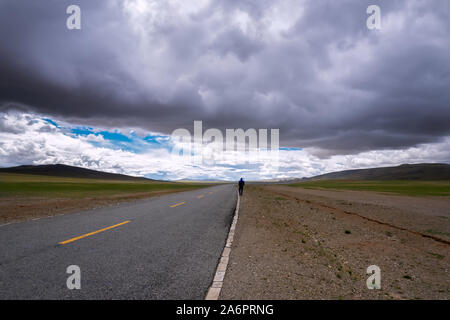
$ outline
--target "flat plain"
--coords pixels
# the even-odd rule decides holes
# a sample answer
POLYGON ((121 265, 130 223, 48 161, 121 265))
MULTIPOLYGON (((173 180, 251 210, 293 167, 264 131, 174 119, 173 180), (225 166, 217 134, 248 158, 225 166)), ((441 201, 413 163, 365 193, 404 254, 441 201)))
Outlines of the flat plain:
POLYGON ((292 184, 288 186, 312 189, 323 189, 346 190, 361 190, 388 193, 394 193, 413 196, 450 196, 450 180, 435 181, 409 180, 385 180, 381 181, 359 180, 321 180, 317 181, 308 181, 292 184))
POLYGON ((211 186, 203 183, 185 183, 165 182, 150 180, 117 180, 58 177, 39 175, 7 173, 0 173, 0 224, 58 214, 116 204, 120 202, 133 200, 170 193, 191 190, 211 186))

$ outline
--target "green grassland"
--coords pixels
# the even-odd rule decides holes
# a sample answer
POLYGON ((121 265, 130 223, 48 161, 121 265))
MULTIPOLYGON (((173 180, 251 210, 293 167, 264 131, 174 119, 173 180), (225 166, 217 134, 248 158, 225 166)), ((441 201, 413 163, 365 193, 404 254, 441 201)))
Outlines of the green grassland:
POLYGON ((347 190, 358 190, 379 192, 388 193, 393 193, 412 196, 450 196, 450 180, 440 181, 426 181, 404 180, 376 181, 341 180, 321 180, 319 181, 308 181, 292 184, 288 186, 312 189, 324 189, 347 190))
POLYGON ((67 178, 46 176, 4 173, 0 173, 0 198, 9 197, 33 197, 56 198, 85 198, 120 195, 161 191, 184 191, 211 186, 207 184, 152 181, 138 180, 134 181, 89 179, 79 178, 67 178))

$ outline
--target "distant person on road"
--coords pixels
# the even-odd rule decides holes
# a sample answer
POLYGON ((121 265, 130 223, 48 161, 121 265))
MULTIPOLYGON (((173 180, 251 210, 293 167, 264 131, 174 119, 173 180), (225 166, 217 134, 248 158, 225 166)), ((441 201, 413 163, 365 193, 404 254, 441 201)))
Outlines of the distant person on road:
POLYGON ((242 177, 239 181, 238 185, 239 187, 239 195, 242 196, 243 192, 243 190, 245 183, 242 177))

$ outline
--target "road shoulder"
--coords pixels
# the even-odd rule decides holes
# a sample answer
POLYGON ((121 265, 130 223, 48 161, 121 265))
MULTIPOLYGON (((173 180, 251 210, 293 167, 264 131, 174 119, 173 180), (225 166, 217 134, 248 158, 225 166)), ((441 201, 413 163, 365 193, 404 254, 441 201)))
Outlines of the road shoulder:
MULTIPOLYGON (((228 268, 220 298, 225 299, 448 299, 450 294, 450 281, 448 276, 449 252, 448 245, 356 216, 319 206, 321 200, 316 198, 311 201, 306 194, 293 190, 304 201, 300 201, 291 195, 287 197, 281 195, 269 187, 249 186, 241 201, 239 221, 237 226, 228 268), (366 284, 367 276, 366 271, 369 265, 378 265, 382 270, 382 290, 368 290, 366 284)), ((366 214, 381 207, 365 204, 366 214)), ((385 214, 395 214, 395 210, 383 209, 385 214)), ((361 211, 364 206, 360 205, 349 210, 361 211)), ((404 224, 401 219, 395 223, 404 224)))

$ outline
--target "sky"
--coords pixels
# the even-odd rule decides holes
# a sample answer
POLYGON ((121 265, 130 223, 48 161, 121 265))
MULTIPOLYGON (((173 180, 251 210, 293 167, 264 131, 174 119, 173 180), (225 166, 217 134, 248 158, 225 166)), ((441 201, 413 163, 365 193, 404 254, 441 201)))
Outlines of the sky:
POLYGON ((450 162, 450 2, 446 0, 216 0, 147 0, 107 0, 103 1, 73 0, 0 0, 0 166, 61 163, 94 169, 161 179, 237 179, 242 176, 250 180, 311 176, 337 170, 427 162, 450 162), (189 161, 171 151, 180 143, 171 136, 174 129, 184 128, 192 132, 194 121, 202 121, 204 129, 215 128, 225 133, 226 129, 279 129, 280 151, 267 156, 251 155, 242 163, 244 156, 237 151, 228 153, 216 161, 189 161), (68 30, 66 8, 73 3, 81 7, 81 30, 68 30), (366 23, 368 6, 374 4, 381 8, 381 30, 368 30, 366 23))

